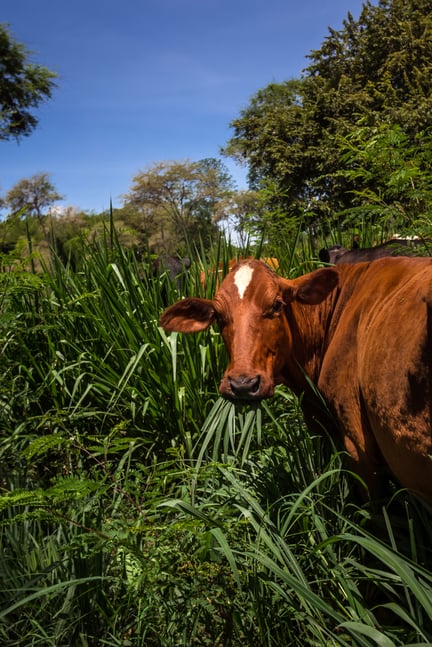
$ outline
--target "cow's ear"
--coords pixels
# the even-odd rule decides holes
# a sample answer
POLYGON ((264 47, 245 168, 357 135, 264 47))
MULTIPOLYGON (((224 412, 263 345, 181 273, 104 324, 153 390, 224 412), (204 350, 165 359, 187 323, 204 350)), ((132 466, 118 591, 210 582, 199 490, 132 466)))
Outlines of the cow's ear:
POLYGON ((211 300, 196 298, 185 298, 167 308, 162 314, 160 318, 160 325, 168 332, 174 332, 192 333, 202 331, 209 327, 212 322, 215 318, 215 311, 211 300))
POLYGON ((284 300, 287 302, 295 300, 310 305, 316 305, 325 299, 335 288, 338 284, 338 272, 332 268, 322 268, 292 281, 284 280, 283 290, 284 300))
POLYGON ((320 250, 318 255, 321 262, 326 263, 330 263, 330 254, 328 249, 324 248, 320 250))

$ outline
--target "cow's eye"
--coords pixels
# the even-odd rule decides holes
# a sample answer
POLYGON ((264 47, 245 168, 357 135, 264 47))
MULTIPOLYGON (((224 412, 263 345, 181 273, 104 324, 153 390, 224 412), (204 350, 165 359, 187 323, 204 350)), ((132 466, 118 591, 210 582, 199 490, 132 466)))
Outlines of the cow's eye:
POLYGON ((276 299, 272 305, 269 311, 267 316, 271 317, 277 315, 281 313, 284 305, 282 300, 278 299, 276 299))

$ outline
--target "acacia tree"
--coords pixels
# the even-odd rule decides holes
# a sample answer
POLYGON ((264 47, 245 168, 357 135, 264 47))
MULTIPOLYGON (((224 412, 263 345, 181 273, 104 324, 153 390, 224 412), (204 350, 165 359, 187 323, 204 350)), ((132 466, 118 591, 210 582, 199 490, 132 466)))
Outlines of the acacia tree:
POLYGON ((188 242, 202 242, 206 245, 217 231, 216 221, 218 212, 218 205, 233 189, 232 179, 225 167, 219 160, 208 158, 197 162, 189 161, 159 162, 153 164, 134 176, 132 185, 128 193, 124 195, 124 207, 134 209, 141 215, 150 245, 157 251, 175 253, 179 247, 188 242))
POLYGON ((33 175, 29 178, 24 178, 14 185, 7 193, 4 199, 4 203, 11 211, 11 217, 17 216, 21 218, 29 216, 35 217, 39 223, 44 234, 46 234, 45 222, 48 208, 52 206, 56 201, 63 199, 63 196, 57 192, 47 173, 41 173, 33 175))
POLYGON ((58 75, 45 67, 29 62, 29 51, 21 44, 14 40, 5 24, 0 24, 0 141, 29 135, 38 124, 38 120, 30 110, 38 107, 40 103, 50 98, 55 87, 54 80, 58 75))
MULTIPOLYGON (((429 0, 379 0, 376 6, 367 1, 357 21, 349 14, 340 31, 330 30, 320 49, 310 54, 311 63, 306 69, 301 80, 269 85, 254 96, 248 106, 232 124, 234 135, 228 143, 224 153, 241 159, 249 165, 249 179, 255 188, 272 186, 271 198, 273 207, 285 212, 289 218, 307 215, 314 221, 326 219, 349 208, 358 186, 354 174, 339 172, 351 165, 346 147, 351 135, 363 133, 365 148, 377 130, 384 125, 398 126, 406 137, 411 151, 418 151, 419 133, 423 142, 427 141, 432 124, 432 14, 429 0)), ((383 173, 377 182, 388 182, 388 177, 383 173)), ((384 145, 385 137, 379 140, 384 145)))

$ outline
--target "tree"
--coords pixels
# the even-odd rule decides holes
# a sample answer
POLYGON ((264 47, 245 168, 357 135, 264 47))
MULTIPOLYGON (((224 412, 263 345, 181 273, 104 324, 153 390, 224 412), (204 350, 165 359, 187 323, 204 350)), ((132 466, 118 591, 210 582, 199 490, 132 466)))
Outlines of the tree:
POLYGON ((220 202, 218 206, 216 219, 230 236, 233 231, 241 247, 246 247, 250 239, 261 239, 264 234, 268 234, 268 228, 274 225, 268 221, 273 219, 274 214, 270 214, 267 207, 264 192, 249 190, 244 190, 240 191, 236 191, 220 202))
POLYGON ((182 244, 202 241, 207 245, 217 230, 215 223, 218 205, 234 189, 231 177, 223 164, 216 159, 208 158, 197 162, 187 161, 161 162, 155 163, 139 173, 134 177, 132 186, 128 193, 124 195, 124 206, 137 210, 141 215, 150 245, 158 251, 169 253, 176 253, 182 244))
POLYGON ((430 234, 430 224, 424 230, 423 223, 431 221, 432 189, 432 179, 430 171, 432 164, 432 138, 429 134, 419 133, 412 139, 397 125, 382 124, 376 127, 360 127, 345 137, 341 137, 338 145, 342 153, 343 164, 336 174, 353 187, 351 194, 351 205, 343 217, 350 222, 361 221, 373 225, 378 223, 382 231, 400 231, 407 227, 422 225, 422 229, 430 234))
POLYGON ((34 216, 39 223, 44 234, 46 234, 45 220, 47 215, 46 210, 57 201, 63 199, 63 195, 59 194, 50 180, 48 173, 38 173, 29 178, 22 179, 9 190, 6 195, 4 201, 11 211, 12 215, 18 215, 19 217, 34 216))
POLYGON ((0 24, 0 140, 17 139, 30 134, 38 124, 38 120, 30 110, 38 107, 40 103, 50 98, 55 87, 54 79, 57 78, 57 74, 42 66, 29 62, 29 51, 21 44, 14 40, 5 24, 0 24))
MULTIPOLYGON (((354 194, 358 188, 354 174, 340 172, 344 169, 349 170, 346 144, 352 134, 364 134, 364 147, 382 126, 398 126, 407 138, 407 143, 412 153, 419 152, 419 140, 426 141, 432 125, 432 14, 429 0, 379 0, 376 6, 367 1, 357 22, 349 13, 340 31, 331 29, 320 49, 310 54, 311 63, 306 69, 301 80, 269 85, 254 96, 248 106, 232 124, 234 135, 228 143, 224 153, 241 159, 249 165, 249 178, 253 187, 272 186, 271 198, 273 207, 285 212, 287 217, 323 221, 349 209, 354 194)), ((388 182, 388 177, 383 173, 378 182, 388 182)))
POLYGON ((299 140, 299 119, 303 118, 302 97, 302 80, 291 80, 280 84, 272 83, 265 88, 257 92, 252 98, 248 107, 241 111, 240 117, 231 123, 236 135, 230 140, 225 148, 224 153, 242 163, 246 162, 249 166, 249 182, 253 188, 257 188, 269 177, 282 177, 288 175, 290 167, 290 162, 287 153, 288 147, 293 148, 299 140))

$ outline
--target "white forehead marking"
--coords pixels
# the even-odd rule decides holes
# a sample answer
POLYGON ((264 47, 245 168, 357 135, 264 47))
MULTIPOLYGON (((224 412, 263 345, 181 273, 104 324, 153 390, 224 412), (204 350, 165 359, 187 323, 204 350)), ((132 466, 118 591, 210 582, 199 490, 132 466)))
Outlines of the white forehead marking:
POLYGON ((237 288, 239 293, 240 299, 242 299, 246 290, 250 283, 253 273, 253 269, 249 264, 245 264, 235 271, 234 282, 237 288))

